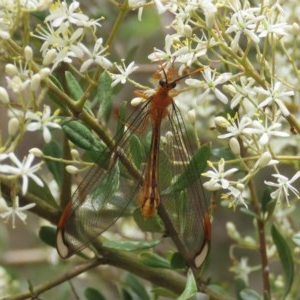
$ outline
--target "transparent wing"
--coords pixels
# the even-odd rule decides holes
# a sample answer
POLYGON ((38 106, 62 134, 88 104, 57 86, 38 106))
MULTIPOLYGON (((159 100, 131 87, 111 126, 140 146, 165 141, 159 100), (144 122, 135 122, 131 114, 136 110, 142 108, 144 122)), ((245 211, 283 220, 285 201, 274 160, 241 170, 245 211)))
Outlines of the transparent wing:
MULTIPOLYGON (((66 258, 83 249, 96 237, 105 231, 114 224, 119 217, 124 214, 139 186, 138 182, 142 182, 142 173, 138 170, 142 170, 144 166, 141 155, 141 150, 136 143, 133 133, 142 127, 145 127, 145 120, 147 120, 148 107, 149 99, 140 110, 132 114, 124 124, 130 124, 128 129, 124 132, 114 146, 106 149, 99 154, 98 162, 91 168, 82 181, 64 210, 58 225, 57 236, 57 250, 61 257, 66 258), (134 161, 137 165, 132 165, 134 161), (127 168, 123 166, 127 164, 127 168)), ((121 136, 118 132, 116 136, 121 136)))
POLYGON ((199 267, 202 263, 207 255, 209 250, 210 238, 210 230, 209 209, 201 181, 200 174, 204 171, 210 150, 200 150, 192 154, 192 147, 187 135, 186 129, 180 111, 174 102, 164 126, 162 126, 162 135, 164 131, 167 142, 162 145, 160 153, 160 169, 159 178, 161 201, 158 211, 165 225, 167 232, 174 242, 188 265, 199 267), (201 157, 204 153, 206 156, 201 157))

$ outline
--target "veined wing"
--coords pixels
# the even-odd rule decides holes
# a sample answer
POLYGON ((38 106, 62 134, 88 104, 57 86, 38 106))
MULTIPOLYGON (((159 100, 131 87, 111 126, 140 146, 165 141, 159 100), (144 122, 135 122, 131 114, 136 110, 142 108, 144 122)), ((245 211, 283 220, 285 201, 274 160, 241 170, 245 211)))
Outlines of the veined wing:
POLYGON ((161 156, 160 163, 160 171, 159 178, 161 201, 158 211, 165 225, 167 232, 174 242, 188 265, 192 267, 199 267, 205 259, 209 251, 210 241, 210 228, 209 207, 204 192, 200 176, 201 172, 203 172, 209 155, 209 150, 204 148, 192 154, 192 147, 187 135, 186 129, 180 112, 174 101, 162 131, 170 132, 166 134, 169 141, 165 144, 164 149, 160 154, 166 156, 170 159, 168 160, 161 156), (205 157, 198 157, 204 153, 206 153, 205 157))
MULTIPOLYGON (((137 163, 140 165, 132 165, 132 161, 136 162, 136 156, 140 156, 139 150, 134 147, 130 147, 130 139, 135 131, 145 126, 145 119, 147 122, 148 106, 150 100, 149 98, 142 108, 132 114, 125 123, 130 125, 129 126, 114 145, 99 153, 98 163, 92 166, 80 184, 65 208, 58 224, 56 245, 59 255, 63 258, 69 257, 75 253, 85 248, 92 240, 112 226, 125 211, 137 190, 143 179, 142 173, 138 171, 142 168, 142 162, 137 163)), ((121 136, 118 132, 116 136, 121 136)))

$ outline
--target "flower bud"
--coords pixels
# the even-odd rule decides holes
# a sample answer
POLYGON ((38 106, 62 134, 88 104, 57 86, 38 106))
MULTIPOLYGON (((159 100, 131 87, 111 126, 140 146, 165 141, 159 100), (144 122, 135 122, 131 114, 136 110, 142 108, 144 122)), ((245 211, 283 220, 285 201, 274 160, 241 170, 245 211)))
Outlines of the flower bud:
POLYGON ((141 97, 136 97, 132 99, 130 103, 132 104, 130 105, 134 107, 139 106, 143 101, 144 103, 144 99, 141 97))
POLYGON ((66 165, 66 171, 71 174, 77 174, 79 171, 80 170, 76 167, 72 165, 68 165, 67 167, 66 165))
POLYGON ((191 37, 192 35, 192 30, 191 26, 190 26, 187 24, 185 24, 184 27, 184 33, 186 37, 191 37))
POLYGON ((245 187, 245 185, 243 183, 239 182, 236 184, 236 188, 241 192, 244 191, 245 187))
POLYGON ((34 92, 38 90, 40 86, 41 78, 42 77, 38 74, 34 74, 31 79, 31 90, 34 92))
POLYGON ((221 116, 218 116, 214 118, 214 121, 215 123, 218 127, 227 128, 229 124, 229 121, 225 118, 221 116))
POLYGON ((18 70, 16 66, 13 64, 8 63, 8 64, 5 65, 5 73, 10 76, 14 76, 14 75, 18 74, 18 70))
POLYGON ((0 101, 4 104, 8 104, 10 100, 9 101, 9 96, 6 89, 2 87, 0 87, 0 101))
POLYGON ((80 161, 80 156, 78 150, 74 149, 71 150, 71 155, 74 161, 75 160, 80 161))
POLYGON ((39 72, 39 74, 42 80, 48 78, 51 72, 51 70, 49 68, 45 67, 46 68, 42 68, 39 72))
POLYGON ((268 165, 272 158, 272 157, 269 151, 265 152, 264 152, 259 159, 257 163, 258 167, 261 168, 262 168, 268 165))
POLYGON ((235 224, 231 222, 227 222, 226 224, 226 228, 227 230, 228 236, 237 241, 241 239, 241 237, 239 233, 236 229, 235 224))
POLYGON ((32 60, 33 56, 33 51, 31 47, 30 46, 26 46, 24 49, 25 60, 28 62, 32 60))
POLYGON ((295 22, 292 24, 292 30, 293 34, 298 35, 300 30, 299 24, 295 22))
POLYGON ((229 142, 229 145, 231 150, 233 154, 238 155, 240 154, 240 145, 238 141, 235 137, 232 137, 229 142))
POLYGON ((49 49, 51 50, 47 51, 46 55, 44 57, 43 61, 43 65, 47 65, 45 66, 52 64, 55 59, 57 55, 56 50, 54 49, 49 49))
POLYGON ((192 109, 188 111, 187 115, 188 119, 191 124, 195 124, 196 120, 196 114, 195 109, 192 109))
POLYGON ((33 154, 35 157, 41 157, 43 156, 43 152, 38 148, 31 148, 29 151, 29 153, 33 154))
POLYGON ((8 125, 8 132, 10 136, 14 136, 18 131, 20 126, 19 121, 16 117, 13 117, 9 120, 8 125))

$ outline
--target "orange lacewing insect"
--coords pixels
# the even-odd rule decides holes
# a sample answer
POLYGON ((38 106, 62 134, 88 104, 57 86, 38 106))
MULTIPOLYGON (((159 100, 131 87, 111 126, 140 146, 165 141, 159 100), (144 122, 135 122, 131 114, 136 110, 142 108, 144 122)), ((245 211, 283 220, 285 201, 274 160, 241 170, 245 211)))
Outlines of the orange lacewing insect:
MULTIPOLYGON (((112 226, 123 215, 132 199, 138 198, 142 215, 146 218, 152 217, 157 211, 165 226, 166 231, 189 266, 198 267, 203 263, 209 251, 211 228, 208 205, 204 193, 199 170, 199 152, 193 154, 191 144, 187 136, 182 116, 173 98, 169 92, 176 87, 176 83, 200 70, 184 75, 170 82, 164 69, 162 69, 165 78, 159 80, 159 85, 154 94, 141 104, 141 108, 133 113, 125 123, 127 127, 121 136, 117 132, 118 140, 99 155, 99 162, 93 165, 78 187, 62 213, 57 229, 57 251, 62 258, 67 258, 83 249, 102 233, 112 226), (150 127, 151 139, 149 154, 145 155, 144 160, 136 157, 141 158, 141 149, 130 142, 135 134, 144 133, 146 127, 150 127), (169 142, 161 143, 161 136, 166 136, 169 142), (134 176, 131 168, 136 171, 134 176)), ((201 157, 204 167, 208 157, 201 157)))

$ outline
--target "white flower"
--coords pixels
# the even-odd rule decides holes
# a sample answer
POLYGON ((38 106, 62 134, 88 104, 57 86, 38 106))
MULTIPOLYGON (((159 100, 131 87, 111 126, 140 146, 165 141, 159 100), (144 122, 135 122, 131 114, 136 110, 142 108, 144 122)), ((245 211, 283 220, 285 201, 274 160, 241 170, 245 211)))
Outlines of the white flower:
POLYGON ((79 47, 81 47, 83 51, 89 58, 85 60, 83 64, 81 65, 80 72, 84 72, 94 63, 98 64, 99 65, 104 69, 109 69, 112 67, 112 63, 105 57, 105 52, 108 48, 103 46, 103 39, 99 38, 96 42, 94 46, 94 48, 92 52, 83 44, 81 43, 80 42, 79 47))
POLYGON ((138 70, 138 66, 134 66, 134 61, 132 62, 126 67, 124 61, 123 62, 123 66, 117 65, 116 66, 119 71, 122 74, 117 74, 109 73, 113 81, 111 85, 113 87, 117 85, 118 83, 125 84, 127 79, 129 75, 135 71, 137 68, 138 70))
POLYGON ((248 264, 248 258, 242 257, 240 262, 234 266, 230 268, 230 271, 236 274, 236 278, 242 279, 245 283, 247 286, 249 283, 249 276, 253 270, 252 269, 254 268, 249 267, 248 264))
POLYGON ((258 7, 254 8, 251 8, 243 10, 238 8, 238 10, 232 15, 230 23, 230 27, 229 25, 225 33, 235 33, 235 36, 231 44, 231 46, 235 52, 238 48, 238 44, 242 33, 249 37, 255 44, 259 43, 260 39, 256 33, 255 32, 255 28, 253 28, 253 24, 256 26, 258 22, 264 19, 264 16, 261 15, 257 16, 254 14, 260 11, 258 7))
POLYGON ((210 170, 205 173, 202 174, 202 176, 208 177, 212 178, 207 182, 203 184, 205 188, 211 191, 213 191, 221 189, 221 188, 226 189, 228 188, 230 183, 226 178, 228 176, 234 173, 238 170, 237 168, 233 168, 226 171, 225 172, 224 166, 225 168, 225 159, 221 158, 218 164, 218 169, 215 168, 212 163, 208 161, 208 165, 214 170, 210 170))
POLYGON ((165 12, 166 10, 165 6, 163 5, 161 0, 154 0, 154 2, 156 6, 158 13, 161 14, 165 12))
MULTIPOLYGON (((282 21, 282 17, 279 13, 278 15, 278 10, 280 10, 279 4, 278 2, 276 6, 276 3, 271 10, 266 14, 266 18, 260 23, 257 29, 257 32, 259 32, 259 37, 265 37, 271 34, 277 37, 284 36, 288 35, 288 33, 292 27, 292 25, 288 25, 286 22, 282 21)), ((253 24, 253 29, 257 26, 253 24)))
POLYGON ((29 210, 30 209, 36 205, 35 203, 28 204, 22 207, 19 206, 19 198, 17 195, 13 201, 13 203, 12 207, 8 207, 7 205, 6 211, 2 212, 0 212, 0 217, 3 219, 5 219, 4 222, 8 222, 11 216, 12 220, 12 228, 14 228, 17 226, 15 225, 16 215, 25 225, 26 223, 27 216, 24 212, 25 210, 29 210))
MULTIPOLYGON (((177 49, 173 52, 172 53, 172 48, 174 41, 174 36, 168 35, 166 35, 165 40, 165 45, 164 47, 165 51, 160 50, 155 48, 153 52, 149 55, 148 54, 148 59, 149 59, 154 62, 157 61, 161 62, 164 61, 168 61, 167 65, 164 66, 166 71, 174 62, 179 62, 184 58, 181 56, 190 55, 191 51, 190 50, 187 46, 178 47, 174 49, 177 49)), ((187 61, 186 57, 184 60, 187 61)))
POLYGON ((146 2, 146 0, 129 0, 128 3, 129 7, 133 9, 138 8, 138 19, 140 22, 142 18, 143 6, 146 2))
POLYGON ((284 116, 288 116, 290 113, 288 109, 286 107, 283 101, 286 97, 289 97, 294 95, 294 91, 287 91, 283 84, 280 82, 276 82, 273 87, 266 89, 261 88, 263 87, 256 87, 254 88, 257 93, 267 97, 258 105, 258 108, 262 108, 268 105, 272 104, 272 102, 276 103, 284 116))
POLYGON ((236 85, 230 85, 231 89, 232 87, 234 91, 233 94, 233 98, 231 99, 231 103, 230 108, 233 109, 239 104, 246 99, 250 99, 249 100, 253 99, 255 92, 253 91, 254 79, 243 76, 240 79, 241 84, 240 86, 236 85))
POLYGON ((191 86, 195 88, 202 88, 207 89, 202 93, 201 98, 205 98, 210 91, 212 91, 215 95, 217 99, 218 99, 225 104, 229 101, 226 95, 222 93, 219 89, 216 88, 216 86, 222 84, 230 79, 231 75, 231 73, 226 73, 220 74, 216 79, 216 73, 214 72, 209 68, 205 68, 203 72, 203 76, 205 80, 206 81, 202 81, 195 79, 190 78, 185 81, 187 85, 191 86))
POLYGON ((59 27, 64 22, 68 22, 73 24, 79 26, 86 22, 89 18, 87 16, 80 12, 79 7, 80 5, 78 1, 75 1, 71 2, 69 6, 68 6, 67 2, 63 1, 64 2, 56 2, 50 6, 50 15, 49 15, 45 18, 45 22, 51 22, 53 27, 59 27))
POLYGON ((218 136, 218 138, 224 138, 235 137, 239 136, 244 133, 245 128, 249 127, 250 124, 252 124, 252 120, 247 115, 243 115, 240 121, 237 117, 232 118, 231 116, 229 119, 230 123, 228 123, 227 129, 228 133, 224 134, 218 136))
POLYGON ((217 13, 217 8, 215 4, 213 4, 212 0, 203 0, 201 1, 200 2, 200 6, 205 16, 205 21, 208 28, 212 28, 214 24, 215 17, 216 11, 217 13))
MULTIPOLYGON (((223 195, 222 194, 222 199, 226 199, 230 201, 229 203, 229 207, 231 207, 235 208, 239 205, 242 205, 248 208, 248 206, 244 197, 244 188, 236 188, 232 186, 229 186, 228 188, 229 192, 223 195)), ((244 186, 243 184, 239 184, 239 186, 244 186)))
POLYGON ((268 124, 263 124, 256 120, 252 122, 252 128, 246 128, 242 131, 247 134, 256 134, 260 136, 259 141, 259 142, 262 146, 266 145, 269 141, 270 137, 274 136, 277 137, 285 137, 289 136, 289 134, 285 132, 275 130, 281 127, 281 123, 273 123, 272 125, 268 126, 268 124))
POLYGON ((72 63, 72 57, 82 57, 83 53, 82 49, 78 45, 84 34, 83 28, 77 28, 75 31, 70 29, 65 23, 62 23, 60 27, 55 30, 51 25, 47 24, 47 29, 42 27, 38 27, 38 35, 33 35, 37 38, 44 40, 44 42, 41 48, 42 55, 45 60, 45 64, 48 64, 50 60, 53 64, 52 69, 53 71, 61 62, 72 63), (47 57, 51 56, 51 60, 47 57), (49 56, 48 52, 51 51, 49 56))
POLYGON ((27 193, 28 188, 29 178, 31 178, 37 185, 42 186, 44 185, 43 181, 36 175, 34 173, 40 169, 42 164, 43 163, 39 163, 35 165, 31 166, 32 163, 34 159, 34 155, 33 154, 29 154, 27 158, 26 156, 21 163, 12 151, 11 153, 7 154, 11 160, 15 165, 15 168, 14 166, 6 165, 1 165, 1 169, 0 167, 1 172, 6 174, 15 175, 22 178, 22 193, 23 195, 27 193))
POLYGON ((300 176, 300 171, 299 171, 290 179, 284 175, 278 174, 273 174, 272 176, 276 178, 277 178, 277 183, 272 182, 268 181, 265 181, 265 184, 273 187, 277 187, 277 189, 273 192, 271 194, 272 199, 277 199, 277 201, 281 201, 283 197, 285 199, 288 205, 289 205, 289 198, 290 194, 289 191, 291 191, 298 199, 299 197, 299 193, 298 189, 293 186, 292 183, 297 180, 300 176))
POLYGON ((26 114, 26 119, 31 121, 32 122, 28 124, 26 128, 29 131, 33 131, 42 130, 43 132, 43 137, 46 143, 50 142, 51 140, 51 133, 49 129, 50 128, 54 128, 59 129, 60 125, 55 122, 56 115, 51 115, 51 111, 50 107, 45 105, 44 108, 43 113, 39 112, 34 112, 28 111, 26 114))

